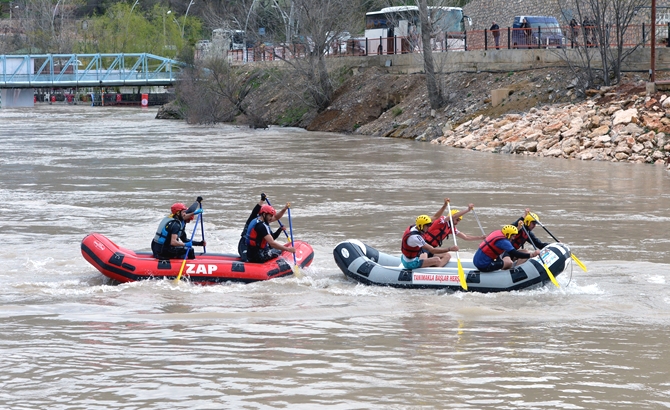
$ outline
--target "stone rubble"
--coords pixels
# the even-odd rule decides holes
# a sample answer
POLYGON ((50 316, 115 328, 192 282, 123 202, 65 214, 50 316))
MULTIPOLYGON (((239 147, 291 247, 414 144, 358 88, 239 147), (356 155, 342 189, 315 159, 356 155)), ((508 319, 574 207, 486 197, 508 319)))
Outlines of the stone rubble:
MULTIPOLYGON (((481 115, 454 128, 449 123, 442 128, 442 136, 432 140, 431 143, 486 152, 572 159, 602 161, 664 164, 670 169, 670 98, 663 94, 657 99, 652 96, 634 95, 622 100, 599 105, 592 99, 577 103, 534 108, 523 114, 507 114, 498 118, 485 117, 481 115)), ((595 95, 604 95, 604 90, 595 90, 595 95)))

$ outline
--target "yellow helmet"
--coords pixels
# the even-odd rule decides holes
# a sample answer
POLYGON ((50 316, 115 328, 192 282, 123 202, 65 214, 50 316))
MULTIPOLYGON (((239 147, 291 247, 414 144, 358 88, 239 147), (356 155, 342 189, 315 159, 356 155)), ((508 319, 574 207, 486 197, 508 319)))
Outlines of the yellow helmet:
POLYGON ((504 225, 501 230, 505 237, 509 239, 512 235, 516 235, 519 231, 518 230, 515 226, 511 225, 504 225))
MULTIPOLYGON (((459 211, 455 209, 452 209, 451 212, 452 218, 453 216, 453 215, 457 214, 459 211)), ((458 219, 459 221, 463 219, 463 216, 460 216, 458 219)))
POLYGON ((530 223, 533 222, 539 222, 539 216, 536 214, 531 212, 527 214, 524 219, 524 223, 526 226, 530 226, 530 223))
POLYGON ((421 215, 416 218, 416 227, 419 229, 423 229, 424 226, 432 223, 432 219, 427 215, 421 215))

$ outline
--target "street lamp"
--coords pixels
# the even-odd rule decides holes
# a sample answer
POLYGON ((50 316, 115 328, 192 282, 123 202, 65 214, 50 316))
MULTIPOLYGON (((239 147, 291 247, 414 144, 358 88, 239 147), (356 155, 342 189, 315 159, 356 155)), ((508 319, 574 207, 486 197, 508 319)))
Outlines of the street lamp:
POLYGON ((12 17, 12 9, 16 8, 17 10, 19 7, 19 5, 14 5, 14 2, 10 2, 9 5, 10 6, 9 13, 9 18, 11 21, 12 17))
POLYGON ((191 6, 192 5, 194 4, 194 0, 190 0, 190 1, 183 19, 183 23, 181 27, 181 37, 183 40, 184 34, 186 19, 187 16, 191 6))
POLYGON ((127 38, 130 20, 131 16, 132 18, 132 13, 135 7, 139 2, 139 0, 135 0, 134 4, 133 4, 129 13, 127 17, 125 34, 123 39, 123 43, 122 50, 123 52, 127 51, 125 49, 127 38))
POLYGON ((58 0, 55 6, 53 11, 51 24, 52 32, 53 33, 55 33, 54 22, 56 13, 61 0, 58 0))

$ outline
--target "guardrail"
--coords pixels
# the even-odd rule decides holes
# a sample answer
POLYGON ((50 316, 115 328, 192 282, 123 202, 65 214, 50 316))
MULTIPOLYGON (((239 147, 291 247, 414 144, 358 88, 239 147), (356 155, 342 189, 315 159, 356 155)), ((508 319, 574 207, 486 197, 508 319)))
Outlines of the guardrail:
MULTIPOLYGON (((601 37, 596 27, 579 25, 574 27, 566 26, 553 29, 534 27, 529 29, 517 28, 502 28, 494 32, 487 29, 462 32, 450 32, 439 35, 431 40, 431 49, 436 52, 517 49, 548 48, 573 48, 585 45, 589 47, 597 47, 601 37)), ((420 53, 424 50, 420 37, 395 37, 365 38, 358 38, 332 44, 325 53, 329 57, 366 56, 420 53)), ((269 61, 280 59, 304 58, 307 51, 307 44, 295 44, 269 45, 265 44, 258 47, 239 50, 232 50, 228 52, 229 61, 237 63, 269 61)), ((651 29, 649 25, 628 25, 623 41, 623 47, 650 47, 651 29)), ((605 26, 599 28, 610 47, 617 47, 615 27, 605 26)), ((670 36, 670 23, 656 26, 657 33, 656 38, 663 41, 662 46, 670 46, 667 40, 670 36)))
POLYGON ((0 88, 80 87, 103 86, 116 86, 171 85, 175 82, 183 63, 167 58, 146 53, 128 54, 99 54, 43 54, 21 55, 0 55, 0 88))

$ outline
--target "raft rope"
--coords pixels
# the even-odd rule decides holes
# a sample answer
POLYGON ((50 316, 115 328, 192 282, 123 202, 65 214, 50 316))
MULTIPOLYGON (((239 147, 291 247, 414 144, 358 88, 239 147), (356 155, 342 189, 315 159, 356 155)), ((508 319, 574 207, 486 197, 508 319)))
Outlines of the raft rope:
POLYGON ((568 287, 571 282, 573 274, 575 262, 571 259, 570 260, 570 272, 569 279, 567 284, 565 284, 565 287, 568 287))

